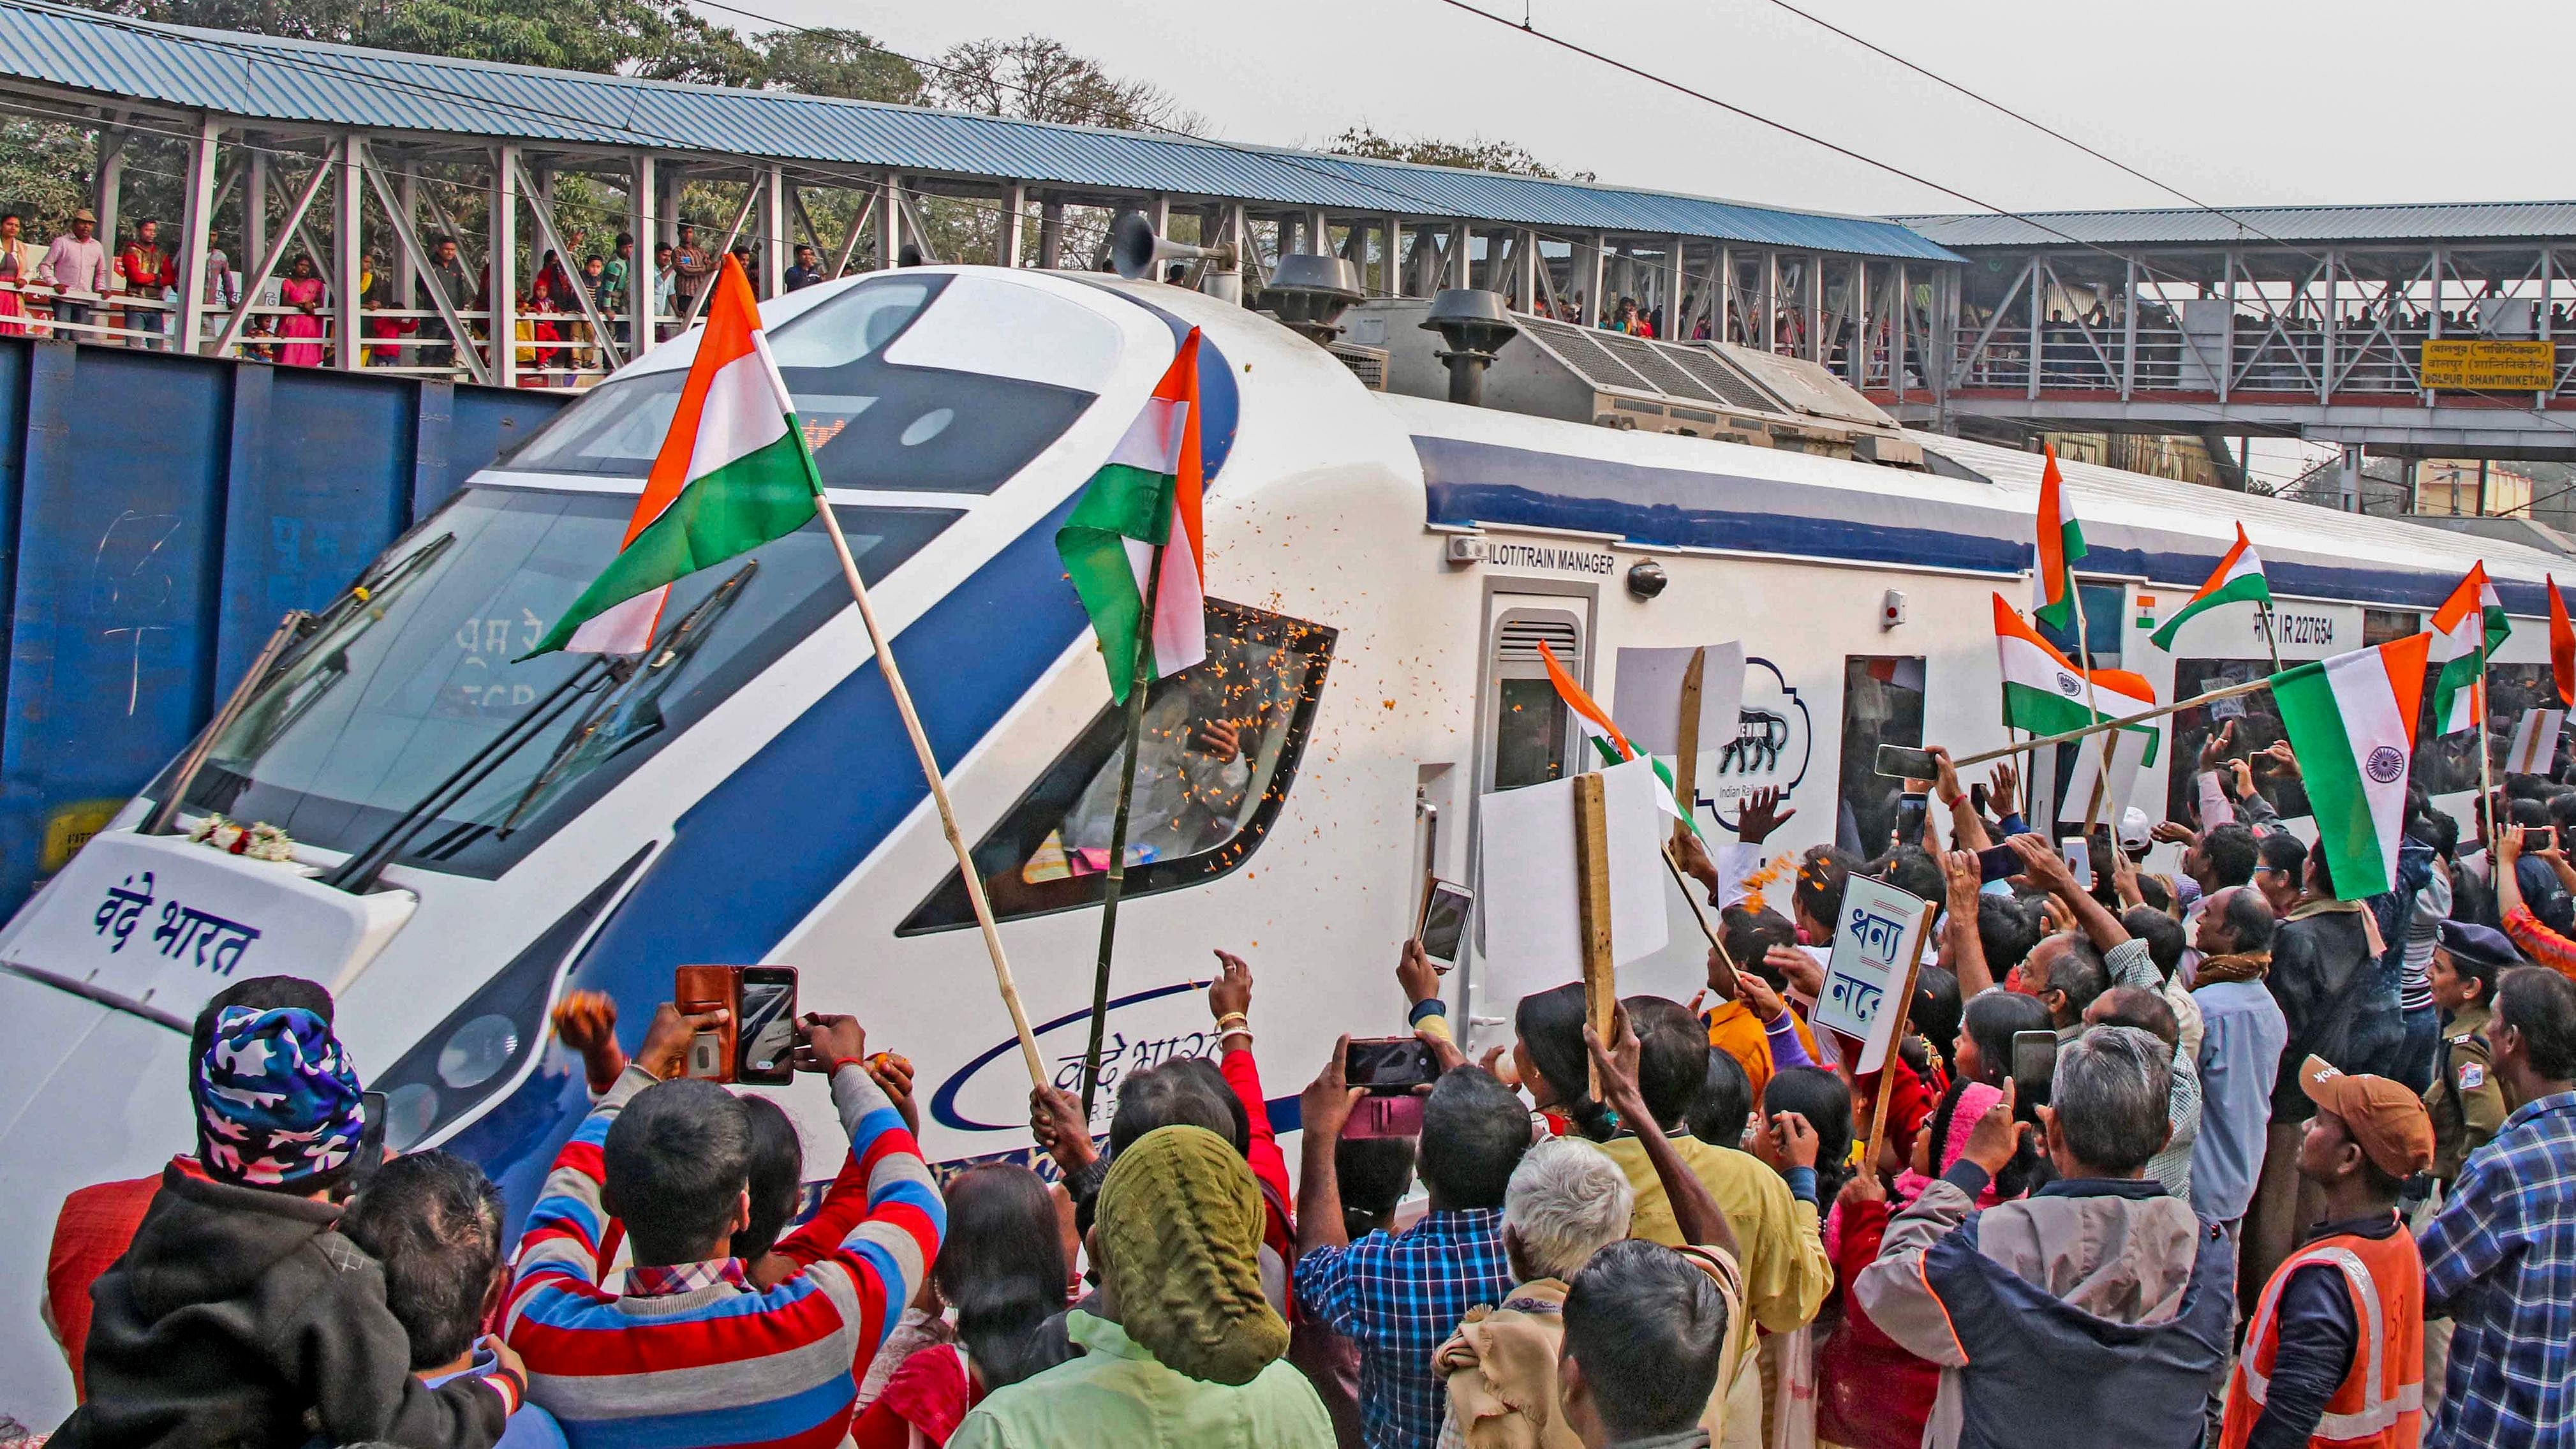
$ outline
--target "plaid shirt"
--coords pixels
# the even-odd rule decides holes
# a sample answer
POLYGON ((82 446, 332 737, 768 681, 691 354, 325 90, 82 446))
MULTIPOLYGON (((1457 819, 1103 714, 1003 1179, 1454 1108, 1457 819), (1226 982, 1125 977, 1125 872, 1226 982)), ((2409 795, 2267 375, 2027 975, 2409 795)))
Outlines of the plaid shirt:
POLYGON ((2494 1139, 2469 1157, 2446 1203, 2418 1239, 2426 1271, 2426 1313, 2453 1317, 2457 1324, 2438 1418, 2426 1443, 2454 1449, 2482 1446, 2503 1449, 2553 1442, 2576 1417, 2576 1091, 2537 1099, 2512 1113, 2494 1139))
POLYGON ((1374 1231, 1346 1247, 1322 1247, 1306 1253, 1294 1266, 1295 1297, 1303 1311, 1359 1344, 1361 1363, 1359 1392, 1366 1449, 1432 1449, 1442 1422, 1445 1392, 1431 1360, 1471 1307, 1499 1303, 1514 1284, 1502 1243, 1499 1209, 1433 1211, 1400 1236, 1374 1231))

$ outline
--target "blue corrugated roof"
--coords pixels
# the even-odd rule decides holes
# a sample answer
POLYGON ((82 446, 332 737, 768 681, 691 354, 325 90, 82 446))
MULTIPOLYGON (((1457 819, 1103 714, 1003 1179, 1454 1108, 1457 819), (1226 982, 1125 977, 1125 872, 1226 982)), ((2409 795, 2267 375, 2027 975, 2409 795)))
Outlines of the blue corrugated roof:
POLYGON ((2098 245, 2238 245, 2444 241, 2521 241, 2576 238, 2576 201, 2244 207, 2216 211, 2184 208, 2111 211, 2035 212, 2022 217, 1982 214, 1899 217, 1912 229, 1948 247, 2034 247, 2080 243, 2098 245))
POLYGON ((634 146, 1256 201, 1337 210, 1488 221, 1552 229, 1677 235, 1878 257, 1955 261, 1956 256, 1893 221, 1776 209, 1708 198, 826 98, 511 66, 140 22, 26 0, 0 0, 0 73, 70 88, 264 120, 508 139, 634 146))

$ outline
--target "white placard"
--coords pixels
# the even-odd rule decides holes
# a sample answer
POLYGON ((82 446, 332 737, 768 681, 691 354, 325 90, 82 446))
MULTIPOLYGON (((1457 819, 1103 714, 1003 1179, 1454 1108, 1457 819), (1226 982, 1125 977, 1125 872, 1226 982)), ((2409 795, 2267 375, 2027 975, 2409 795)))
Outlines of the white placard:
MULTIPOLYGON (((1622 648, 1617 651, 1612 715, 1639 751, 1669 757, 1678 752, 1680 703, 1686 671, 1695 648, 1622 648)), ((1745 653, 1740 641, 1707 645, 1702 678, 1699 743, 1702 754, 1715 754, 1737 736, 1745 673, 1745 653)))
POLYGON ((1884 1059, 1894 1027, 1906 1015, 1903 1002, 1891 1011, 1881 1009, 1899 991, 1918 936, 1929 925, 1930 904, 1905 891, 1870 878, 1853 875, 1847 884, 1833 946, 1810 1025, 1820 1030, 1831 1028, 1865 1044, 1854 1071, 1875 1071, 1884 1059))
MULTIPOLYGON (((1581 962, 1573 782, 1571 778, 1482 796, 1479 803, 1480 888, 1477 896, 1485 1010, 1503 1014, 1522 997, 1581 979, 1581 962)), ((1658 802, 1660 792, 1649 760, 1642 758, 1601 770, 1611 903, 1611 941, 1614 966, 1636 961, 1662 951, 1669 938, 1661 844, 1671 827, 1658 802)))
MULTIPOLYGON (((2097 818, 2116 825, 2123 808, 2131 802, 2150 743, 2156 738, 2152 733, 2135 729, 2116 730, 2111 762, 2110 789, 2097 818)), ((2101 764, 2101 747, 2098 736, 2076 742, 2077 756, 2060 796, 2058 819, 2062 822, 2085 822, 2101 764)))
POLYGON ((2566 710, 2533 708, 2525 710, 2517 722, 2504 769, 2507 774, 2547 774, 2554 761, 2566 710))

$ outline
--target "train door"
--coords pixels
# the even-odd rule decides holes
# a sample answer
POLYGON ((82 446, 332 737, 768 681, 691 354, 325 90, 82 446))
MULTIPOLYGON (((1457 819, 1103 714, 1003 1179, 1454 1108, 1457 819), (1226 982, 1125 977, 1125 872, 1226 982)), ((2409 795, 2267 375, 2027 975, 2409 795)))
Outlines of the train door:
MULTIPOLYGON (((1564 592, 1494 591, 1487 595, 1483 636, 1483 678, 1471 796, 1558 780, 1577 766, 1574 752, 1581 744, 1568 711, 1551 685, 1539 646, 1544 643, 1566 670, 1589 689, 1594 597, 1588 588, 1575 587, 1564 592)), ((1510 1003, 1484 1003, 1478 971, 1467 969, 1468 1008, 1480 1042, 1491 1041, 1510 1003)), ((1473 808, 1461 812, 1468 826, 1463 854, 1471 882, 1476 874, 1473 808)))

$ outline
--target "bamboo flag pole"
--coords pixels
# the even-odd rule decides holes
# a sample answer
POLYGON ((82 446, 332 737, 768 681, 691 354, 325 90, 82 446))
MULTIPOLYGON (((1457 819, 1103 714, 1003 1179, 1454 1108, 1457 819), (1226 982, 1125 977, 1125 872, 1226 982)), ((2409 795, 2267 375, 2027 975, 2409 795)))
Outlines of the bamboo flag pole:
MULTIPOLYGON (((1610 884, 1603 782, 1598 772, 1588 772, 1574 778, 1575 846, 1581 967, 1587 1022, 1602 1041, 1610 1040, 1617 1003, 1611 921, 1610 884)), ((1588 1077, 1589 1095, 1598 1099, 1600 1091, 1597 1065, 1588 1077)))
POLYGON ((2282 672, 2283 664, 2279 651, 2278 632, 2273 605, 2267 599, 2258 605, 2260 617, 2273 666, 2273 673, 2282 672))
POLYGON ((828 499, 817 488, 814 505, 833 546, 876 657, 912 743, 960 871, 1033 1085, 1046 1085, 1044 1065, 1011 972, 983 884, 961 832, 936 757, 873 608, 867 588, 828 499))
POLYGON ((2495 816, 2491 758, 2492 750, 2491 723, 2489 718, 2487 676, 2488 653, 2482 619, 2479 634, 2479 674, 2476 703, 2481 792, 2481 807, 2485 815, 2486 831, 2491 867, 2496 858, 2493 853, 2498 828, 2495 816))
MULTIPOLYGON (((2154 720, 2187 708, 2253 693, 2269 687, 2272 679, 2268 676, 2215 689, 2180 701, 2113 719, 2107 719, 2079 728, 2033 738, 1953 759, 1954 768, 1963 769, 2027 751, 2034 751, 2154 720)), ((1901 776, 1904 772, 1883 770, 1878 773, 1901 776)))
MULTIPOLYGON (((2082 672, 2086 682, 2088 707, 2098 719, 2103 713, 2099 705, 2098 688, 2093 679, 2094 662, 2090 653, 2086 622, 2088 610, 2082 597, 2081 586, 2070 567, 2068 571, 2068 591, 2073 607, 2082 672)), ((2111 788, 2114 735, 2106 731, 2101 734, 2099 773, 2095 787, 2088 801, 2084 827, 2088 836, 2111 788)))
POLYGON ((1128 691, 1124 753, 1117 804, 1113 821, 1089 1031, 1081 1078, 1081 1102, 1087 1122, 1095 1102, 1103 1047, 1118 907, 1123 892, 1126 847, 1136 763, 1140 750, 1145 701, 1151 674, 1149 664, 1166 544, 1153 546, 1128 691))

